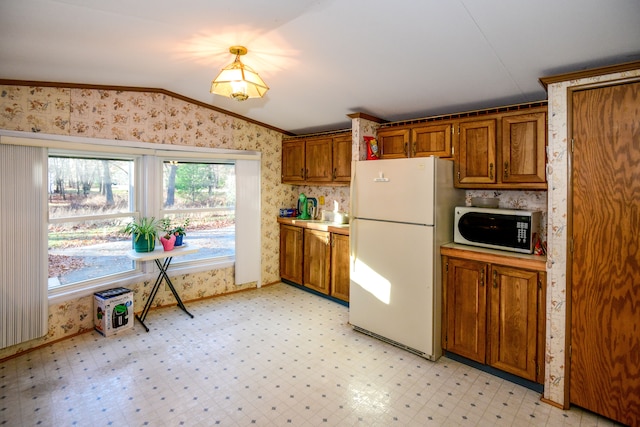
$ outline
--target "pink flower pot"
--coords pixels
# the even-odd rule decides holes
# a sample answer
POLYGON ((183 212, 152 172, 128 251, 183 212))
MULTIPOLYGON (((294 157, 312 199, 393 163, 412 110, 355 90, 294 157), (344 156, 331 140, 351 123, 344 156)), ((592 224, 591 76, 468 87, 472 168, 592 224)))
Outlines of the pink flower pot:
POLYGON ((165 252, 166 251, 170 251, 174 249, 174 248, 176 237, 175 235, 170 235, 172 236, 168 239, 164 237, 164 236, 160 238, 160 240, 163 246, 165 252))

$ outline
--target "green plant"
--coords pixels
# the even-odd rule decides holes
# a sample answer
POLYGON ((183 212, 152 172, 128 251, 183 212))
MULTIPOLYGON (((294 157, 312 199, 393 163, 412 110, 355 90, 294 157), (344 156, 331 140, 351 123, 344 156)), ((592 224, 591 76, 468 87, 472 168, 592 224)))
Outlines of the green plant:
POLYGON ((186 235, 186 229, 190 223, 190 219, 186 218, 181 226, 177 226, 172 229, 172 233, 176 235, 186 235))
POLYGON ((154 241, 157 236, 158 232, 158 221, 155 220, 155 217, 147 218, 149 217, 143 217, 137 220, 134 220, 125 227, 122 232, 126 234, 135 236, 134 241, 137 242, 142 235, 148 242, 154 241))

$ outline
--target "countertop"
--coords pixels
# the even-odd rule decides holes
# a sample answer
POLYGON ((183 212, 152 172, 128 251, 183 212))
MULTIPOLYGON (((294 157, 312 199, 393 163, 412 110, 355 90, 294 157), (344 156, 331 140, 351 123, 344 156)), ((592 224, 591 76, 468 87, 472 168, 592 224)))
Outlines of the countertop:
POLYGON ((546 271, 546 257, 538 255, 517 253, 473 246, 454 243, 449 243, 441 246, 440 250, 442 255, 457 257, 504 265, 512 263, 518 267, 527 268, 538 271, 546 271))
POLYGON ((305 228, 316 230, 325 231, 338 234, 349 235, 349 224, 338 224, 331 222, 316 220, 304 220, 293 217, 278 217, 278 223, 300 227, 305 228))

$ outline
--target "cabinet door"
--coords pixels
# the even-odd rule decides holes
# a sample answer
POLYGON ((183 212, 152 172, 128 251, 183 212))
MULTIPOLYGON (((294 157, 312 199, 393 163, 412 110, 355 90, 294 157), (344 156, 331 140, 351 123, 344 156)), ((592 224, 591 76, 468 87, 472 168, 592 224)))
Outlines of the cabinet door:
POLYGON ((487 120, 466 122, 460 123, 459 130, 458 146, 455 151, 455 155, 458 160, 457 164, 458 166, 456 186, 462 187, 466 184, 492 184, 496 182, 496 119, 487 120))
POLYGON ((538 317, 538 272, 509 267, 493 265, 491 273, 491 282, 489 290, 490 300, 488 336, 489 346, 488 364, 496 368, 536 382, 537 363, 538 317))
POLYGON ((333 163, 332 180, 335 182, 350 182, 351 177, 352 145, 351 135, 335 137, 333 139, 333 163))
POLYGON ((453 258, 448 260, 446 291, 446 326, 445 343, 447 351, 457 354, 480 363, 485 363, 486 347, 486 291, 485 287, 488 265, 482 262, 453 258))
POLYGON ((303 285, 322 293, 329 294, 330 274, 330 233, 325 231, 321 231, 309 229, 304 229, 304 240, 303 285))
POLYGON ((306 166, 306 181, 311 182, 328 182, 332 181, 332 138, 322 138, 320 139, 307 139, 305 152, 306 156, 305 162, 306 166))
POLYGON ((408 157, 409 129, 403 129, 393 128, 391 129, 383 129, 378 131, 377 137, 380 153, 380 157, 383 159, 404 158, 408 157))
POLYGON ((546 183, 545 169, 546 133, 546 116, 544 112, 506 116, 502 118, 502 183, 546 183))
POLYGON ((283 183, 290 183, 299 184, 303 182, 305 178, 305 140, 295 140, 293 141, 283 141, 282 146, 282 168, 281 177, 283 183))
POLYGON ((345 301, 349 301, 350 276, 349 269, 349 236, 338 234, 332 234, 331 263, 331 290, 330 295, 337 298, 345 301))
POLYGON ((282 224, 280 226, 280 274, 281 278, 289 280, 297 284, 303 284, 303 228, 282 224))
POLYGON ((413 128, 411 131, 411 157, 427 157, 432 155, 440 157, 451 157, 451 146, 453 130, 453 123, 442 123, 413 128))

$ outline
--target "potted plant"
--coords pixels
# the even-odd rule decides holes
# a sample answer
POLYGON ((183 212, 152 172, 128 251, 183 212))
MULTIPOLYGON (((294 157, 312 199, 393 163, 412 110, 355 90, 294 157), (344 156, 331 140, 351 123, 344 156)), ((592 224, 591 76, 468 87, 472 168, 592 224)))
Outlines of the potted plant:
POLYGON ((158 223, 155 219, 155 217, 147 218, 149 217, 144 217, 134 220, 125 227, 122 231, 124 233, 132 236, 132 243, 133 249, 137 252, 152 252, 155 248, 155 242, 158 232, 158 223))
POLYGON ((160 239, 161 242, 165 251, 169 251, 173 249, 176 241, 176 237, 173 232, 173 228, 172 227, 170 218, 165 218, 161 220, 162 227, 164 234, 160 239))
POLYGON ((186 234, 186 226, 187 228, 191 220, 188 218, 186 218, 181 226, 178 226, 172 229, 173 233, 176 237, 176 241, 175 246, 181 246, 183 243, 183 239, 186 234))

